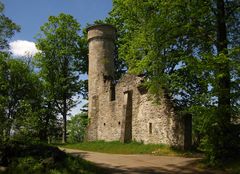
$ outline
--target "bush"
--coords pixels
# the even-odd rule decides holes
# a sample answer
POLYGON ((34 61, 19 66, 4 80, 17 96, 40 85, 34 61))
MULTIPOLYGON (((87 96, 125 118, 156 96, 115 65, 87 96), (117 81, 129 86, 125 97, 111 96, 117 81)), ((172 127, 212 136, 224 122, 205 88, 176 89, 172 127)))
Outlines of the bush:
POLYGON ((238 158, 240 154, 240 126, 231 124, 227 126, 222 127, 217 124, 213 124, 210 128, 207 135, 205 137, 202 142, 202 146, 205 152, 206 152, 207 162, 212 166, 221 166, 227 164, 225 163, 230 163, 238 158))
POLYGON ((0 165, 8 168, 4 173, 9 174, 43 174, 41 173, 48 174, 67 174, 92 173, 92 174, 100 172, 100 173, 104 173, 104 169, 99 168, 91 163, 84 160, 80 158, 71 156, 60 150, 56 147, 49 146, 44 144, 30 143, 26 144, 22 142, 16 141, 10 141, 12 142, 5 143, 0 145, 0 165))
POLYGON ((64 159, 66 156, 67 155, 56 147, 53 147, 42 144, 36 143, 27 143, 19 141, 10 141, 2 144, 1 143, 0 150, 0 165, 5 166, 9 166, 15 158, 19 158, 19 159, 27 157, 33 157, 36 159, 44 159, 50 157, 52 157, 57 161, 64 159))

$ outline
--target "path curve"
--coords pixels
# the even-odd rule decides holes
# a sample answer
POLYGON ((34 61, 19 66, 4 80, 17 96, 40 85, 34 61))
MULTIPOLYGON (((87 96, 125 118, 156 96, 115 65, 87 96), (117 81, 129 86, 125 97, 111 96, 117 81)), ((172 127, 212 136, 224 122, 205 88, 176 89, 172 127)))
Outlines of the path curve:
POLYGON ((188 158, 180 157, 164 156, 142 155, 137 154, 137 155, 110 154, 86 151, 71 149, 63 148, 59 148, 67 153, 74 155, 79 156, 86 160, 94 163, 101 167, 108 169, 108 173, 115 174, 226 174, 220 171, 206 170, 201 169, 196 167, 196 163, 201 159, 197 158, 188 158))

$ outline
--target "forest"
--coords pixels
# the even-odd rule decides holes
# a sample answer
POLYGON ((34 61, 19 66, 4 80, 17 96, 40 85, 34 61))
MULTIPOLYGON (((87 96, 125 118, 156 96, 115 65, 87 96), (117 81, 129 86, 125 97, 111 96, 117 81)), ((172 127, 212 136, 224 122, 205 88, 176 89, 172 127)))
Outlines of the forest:
MULTIPOLYGON (((103 20, 97 20, 94 24, 110 24, 116 27, 118 34, 115 65, 117 78, 121 78, 122 73, 143 74, 148 80, 143 84, 153 95, 161 97, 163 89, 174 103, 174 108, 177 114, 191 114, 193 119, 193 149, 205 154, 206 162, 212 166, 219 166, 238 159, 240 154, 240 21, 240 0, 207 0, 203 1, 191 0, 177 0, 173 1, 167 0, 113 0, 113 7, 107 18, 103 20)), ((0 2, 0 130, 0 157, 3 149, 13 142, 25 142, 37 144, 56 142, 80 142, 84 140, 84 134, 88 120, 86 111, 81 111, 74 117, 69 117, 70 110, 80 102, 79 95, 87 100, 87 80, 81 77, 86 76, 88 68, 88 49, 86 27, 82 28, 76 19, 71 15, 62 13, 57 16, 50 16, 44 25, 40 27, 39 32, 36 36, 36 46, 39 52, 33 57, 14 58, 9 50, 9 41, 15 33, 21 31, 21 27, 4 14, 4 4, 0 2)))

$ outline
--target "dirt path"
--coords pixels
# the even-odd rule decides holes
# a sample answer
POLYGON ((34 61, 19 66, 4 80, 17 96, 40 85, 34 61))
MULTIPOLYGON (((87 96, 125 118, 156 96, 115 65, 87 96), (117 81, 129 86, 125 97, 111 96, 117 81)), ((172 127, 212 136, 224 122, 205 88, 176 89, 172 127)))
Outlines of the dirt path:
POLYGON ((60 148, 70 154, 76 155, 81 157, 84 159, 92 162, 103 168, 107 168, 108 173, 117 174, 224 174, 224 172, 218 171, 213 171, 205 170, 197 168, 195 164, 196 164, 199 158, 192 158, 174 157, 164 156, 142 155, 131 155, 109 154, 101 153, 84 151, 78 150, 68 149, 60 148))

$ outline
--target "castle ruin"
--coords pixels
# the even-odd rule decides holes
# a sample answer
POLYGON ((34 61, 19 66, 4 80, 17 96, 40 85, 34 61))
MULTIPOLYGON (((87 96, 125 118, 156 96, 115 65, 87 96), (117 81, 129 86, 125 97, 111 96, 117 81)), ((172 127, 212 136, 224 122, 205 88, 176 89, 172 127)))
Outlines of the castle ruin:
POLYGON ((160 104, 154 103, 146 89, 142 88, 143 77, 127 74, 123 75, 121 79, 115 85, 114 80, 114 55, 115 47, 114 43, 116 39, 116 29, 110 25, 103 24, 89 27, 88 30, 89 56, 89 66, 88 75, 89 79, 88 84, 89 97, 88 113, 90 120, 87 132, 87 140, 90 141, 102 140, 109 141, 114 141, 119 140, 122 142, 128 142, 133 141, 142 142, 146 144, 164 144, 185 149, 189 148, 191 145, 191 117, 181 117, 176 115, 172 106, 165 96, 161 98, 160 104))

